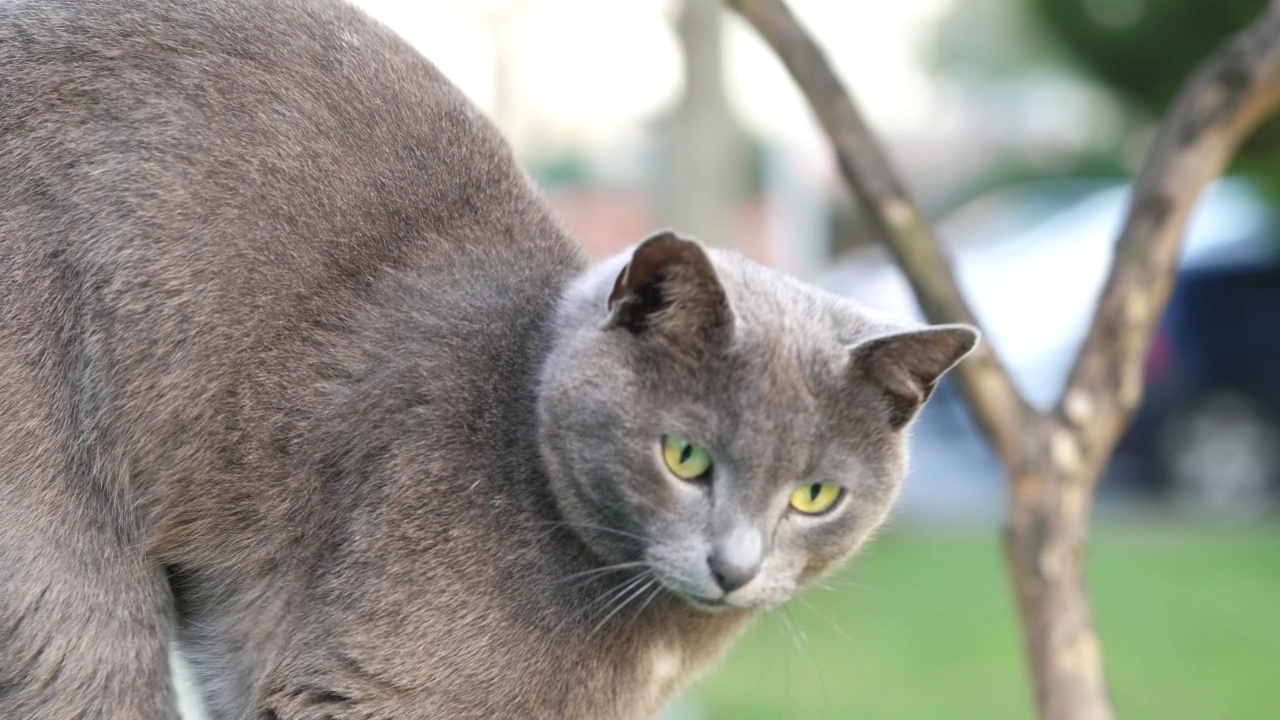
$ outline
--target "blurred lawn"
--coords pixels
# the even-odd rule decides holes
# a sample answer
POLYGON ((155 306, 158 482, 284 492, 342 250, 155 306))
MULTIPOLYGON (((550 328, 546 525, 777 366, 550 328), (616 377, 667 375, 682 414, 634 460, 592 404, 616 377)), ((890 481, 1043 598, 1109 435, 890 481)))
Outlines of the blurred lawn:
MULTIPOLYGON (((690 696, 694 716, 716 720, 837 718, 870 719, 1025 719, 1033 715, 996 531, 899 530, 882 535, 836 582, 845 585, 831 590, 812 590, 786 608, 785 615, 802 639, 799 649, 778 614, 765 617, 743 637, 720 668, 696 686, 690 696)), ((1120 524, 1113 520, 1096 529, 1091 550, 1090 583, 1114 696, 1122 717, 1170 720, 1278 717, 1280 705, 1280 525, 1207 526, 1172 522, 1120 524)))

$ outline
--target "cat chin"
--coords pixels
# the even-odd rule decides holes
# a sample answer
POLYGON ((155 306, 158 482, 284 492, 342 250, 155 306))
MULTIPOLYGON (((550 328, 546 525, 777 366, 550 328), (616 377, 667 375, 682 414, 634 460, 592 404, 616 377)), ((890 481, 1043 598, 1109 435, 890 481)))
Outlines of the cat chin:
POLYGON ((732 610, 741 611, 753 611, 757 609, 753 607, 746 607, 729 602, 726 598, 711 600, 689 596, 683 596, 687 603, 697 610, 710 614, 714 614, 732 610))
POLYGON ((706 600, 686 595, 685 599, 690 605, 697 609, 709 612, 719 612, 727 609, 731 607, 729 603, 724 599, 710 600, 706 600))
POLYGON ((746 612, 750 613, 767 611, 775 609, 786 601, 776 603, 755 599, 747 601, 724 598, 714 599, 709 599, 682 594, 681 596, 690 606, 699 611, 709 614, 714 614, 728 612, 746 612))
POLYGON ((744 612, 756 612, 772 610, 785 603, 789 596, 776 601, 771 601, 758 595, 733 597, 732 595, 722 595, 718 597, 709 597, 691 592, 674 586, 670 583, 660 580, 667 590, 696 610, 712 614, 729 611, 744 612))

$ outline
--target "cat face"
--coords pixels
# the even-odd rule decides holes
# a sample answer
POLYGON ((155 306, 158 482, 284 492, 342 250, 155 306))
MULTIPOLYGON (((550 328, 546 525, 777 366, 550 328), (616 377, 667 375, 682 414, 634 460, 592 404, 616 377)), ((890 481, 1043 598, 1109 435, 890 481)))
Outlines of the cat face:
POLYGON ((565 522, 605 561, 650 573, 664 586, 700 609, 774 607, 851 556, 885 517, 900 486, 905 467, 904 431, 942 374, 973 348, 976 331, 960 325, 910 329, 729 253, 708 253, 692 242, 664 232, 645 240, 631 253, 593 269, 568 290, 558 313, 555 343, 544 368, 539 394, 540 451, 565 522))

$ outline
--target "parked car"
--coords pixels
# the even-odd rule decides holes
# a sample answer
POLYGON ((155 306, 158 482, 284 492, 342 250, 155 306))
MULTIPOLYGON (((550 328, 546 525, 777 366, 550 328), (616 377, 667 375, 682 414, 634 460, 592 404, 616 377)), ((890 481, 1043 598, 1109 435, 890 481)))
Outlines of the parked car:
POLYGON ((1280 256, 1280 243, 1268 236, 1270 252, 1244 258, 1215 257, 1184 268, 1152 345, 1146 368, 1146 398, 1119 451, 1135 461, 1138 478, 1154 490, 1166 489, 1182 503, 1221 509, 1261 508, 1273 502, 1280 487, 1280 256))
MULTIPOLYGON (((1224 509, 1259 508, 1280 486, 1280 329, 1280 249, 1276 214, 1263 196, 1244 179, 1228 177, 1207 189, 1189 219, 1174 295, 1147 360, 1147 395, 1131 429, 1122 441, 1105 488, 1153 491, 1195 507, 1224 509)), ((957 279, 1020 390, 1035 407, 1048 408, 1057 398, 1092 317, 1128 204, 1129 185, 1113 180, 1076 180, 1028 184, 985 196, 957 210, 938 224, 939 234, 951 253, 957 279)), ((978 434, 954 389, 944 382, 920 419, 914 438, 916 469, 908 486, 907 505, 929 503, 929 493, 940 492, 946 507, 954 507, 959 486, 987 503, 1004 471, 978 434)), ((826 288, 883 310, 922 316, 904 277, 881 250, 874 249, 846 259, 818 282, 826 288)))

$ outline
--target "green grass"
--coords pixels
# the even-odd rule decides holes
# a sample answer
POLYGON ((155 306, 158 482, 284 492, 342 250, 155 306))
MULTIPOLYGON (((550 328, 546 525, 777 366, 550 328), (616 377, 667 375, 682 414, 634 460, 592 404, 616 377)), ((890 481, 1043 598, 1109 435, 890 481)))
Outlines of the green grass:
MULTIPOLYGON (((762 618, 733 649, 723 664, 690 692, 689 702, 697 717, 712 719, 900 718, 1021 719, 1032 716, 1019 639, 996 531, 898 531, 882 535, 836 582, 856 586, 811 591, 787 607, 784 615, 802 638, 799 649, 778 614, 762 618)), ((1107 524, 1096 530, 1090 552, 1090 584, 1114 697, 1122 718, 1215 719, 1275 717, 1280 704, 1280 525, 1207 526, 1170 523, 1107 524)))

